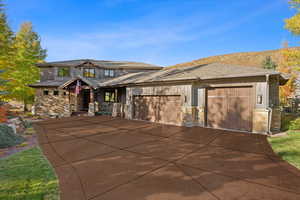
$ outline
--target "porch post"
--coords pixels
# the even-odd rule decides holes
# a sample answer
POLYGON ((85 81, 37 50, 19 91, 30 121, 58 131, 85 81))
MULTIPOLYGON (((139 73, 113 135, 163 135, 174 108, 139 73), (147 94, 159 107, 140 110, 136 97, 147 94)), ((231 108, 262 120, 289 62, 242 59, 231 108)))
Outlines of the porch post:
POLYGON ((79 111, 78 106, 79 108, 78 103, 78 95, 75 91, 75 112, 78 112, 79 111))
POLYGON ((69 87, 67 88, 68 90, 68 94, 69 108, 70 114, 72 114, 71 100, 71 95, 70 97, 71 93, 70 95, 71 92, 69 87))
POLYGON ((90 87, 90 103, 94 103, 95 99, 94 101, 94 91, 92 87, 90 87))

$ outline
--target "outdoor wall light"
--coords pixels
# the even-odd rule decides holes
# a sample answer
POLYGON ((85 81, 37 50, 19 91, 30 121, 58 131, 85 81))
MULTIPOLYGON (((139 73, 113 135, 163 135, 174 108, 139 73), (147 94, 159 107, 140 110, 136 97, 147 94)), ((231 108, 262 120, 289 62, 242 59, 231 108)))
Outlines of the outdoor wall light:
POLYGON ((262 95, 258 95, 257 98, 257 104, 262 104, 263 102, 263 96, 262 95))

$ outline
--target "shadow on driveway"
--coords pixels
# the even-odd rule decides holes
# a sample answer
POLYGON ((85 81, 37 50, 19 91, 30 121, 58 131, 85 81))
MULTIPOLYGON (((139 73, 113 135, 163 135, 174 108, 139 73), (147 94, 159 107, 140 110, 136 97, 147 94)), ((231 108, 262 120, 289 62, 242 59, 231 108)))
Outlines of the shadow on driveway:
POLYGON ((100 116, 98 117, 76 117, 44 121, 33 125, 38 132, 38 139, 44 153, 55 169, 59 177, 62 200, 212 200, 231 200, 235 199, 242 200, 264 199, 277 200, 300 200, 300 172, 274 154, 266 139, 266 136, 253 134, 244 134, 227 131, 209 129, 198 127, 189 128, 135 121, 100 116))

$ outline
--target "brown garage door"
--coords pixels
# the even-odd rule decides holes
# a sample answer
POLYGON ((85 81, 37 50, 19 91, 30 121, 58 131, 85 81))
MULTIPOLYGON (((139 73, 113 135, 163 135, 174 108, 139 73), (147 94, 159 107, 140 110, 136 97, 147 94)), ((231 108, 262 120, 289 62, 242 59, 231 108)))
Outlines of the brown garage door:
POLYGON ((252 131, 252 120, 253 104, 252 100, 253 92, 252 87, 234 87, 230 88, 209 88, 207 91, 207 126, 215 128, 220 128, 233 129, 245 131, 252 131))
POLYGON ((179 124, 182 122, 182 118, 181 105, 182 105, 181 98, 180 96, 134 96, 134 117, 135 119, 144 120, 155 122, 173 124, 179 124))

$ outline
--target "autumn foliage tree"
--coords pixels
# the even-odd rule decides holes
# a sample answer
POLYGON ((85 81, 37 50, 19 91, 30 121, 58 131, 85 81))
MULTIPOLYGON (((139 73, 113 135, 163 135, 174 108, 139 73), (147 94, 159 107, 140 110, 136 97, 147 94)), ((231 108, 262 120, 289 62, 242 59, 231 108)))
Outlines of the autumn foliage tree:
POLYGON ((7 22, 7 18, 5 12, 4 5, 2 0, 0 0, 0 70, 4 70, 4 74, 0 74, 0 78, 7 80, 9 81, 5 84, 0 86, 0 90, 5 90, 10 93, 4 97, 8 100, 15 100, 19 101, 24 102, 24 107, 26 110, 26 104, 31 103, 34 98, 34 89, 29 87, 29 85, 38 81, 39 77, 39 70, 34 64, 41 62, 45 59, 46 55, 46 51, 41 47, 41 43, 39 35, 34 31, 31 23, 27 22, 22 24, 19 30, 15 35, 11 30, 7 22))
POLYGON ((285 105, 288 104, 288 98, 293 97, 295 90, 295 82, 298 75, 299 77, 299 73, 296 72, 300 70, 297 66, 299 65, 300 61, 300 51, 295 49, 284 49, 282 50, 281 51, 281 59, 279 64, 277 68, 277 71, 289 76, 289 81, 284 85, 280 87, 280 100, 281 104, 285 105))
MULTIPOLYGON (((280 88, 280 98, 282 103, 286 105, 288 97, 292 97, 294 93, 295 89, 295 83, 296 79, 299 79, 300 73, 300 51, 296 49, 288 49, 286 48, 282 50, 281 55, 282 53, 282 58, 277 70, 283 73, 288 74, 290 75, 290 79, 285 85, 280 88)), ((300 35, 300 0, 290 0, 289 2, 292 8, 296 9, 296 14, 290 18, 285 20, 285 28, 295 35, 298 36, 300 35)))
POLYGON ((13 47, 15 50, 14 63, 13 67, 9 68, 7 74, 10 76, 6 78, 10 81, 6 84, 7 86, 7 90, 10 91, 9 98, 24 102, 25 108, 27 104, 32 102, 34 98, 34 89, 28 86, 38 81, 39 77, 39 69, 34 64, 41 62, 45 59, 46 55, 46 51, 41 47, 40 39, 37 33, 33 31, 32 23, 27 22, 22 24, 20 30, 16 35, 13 43, 13 47))

